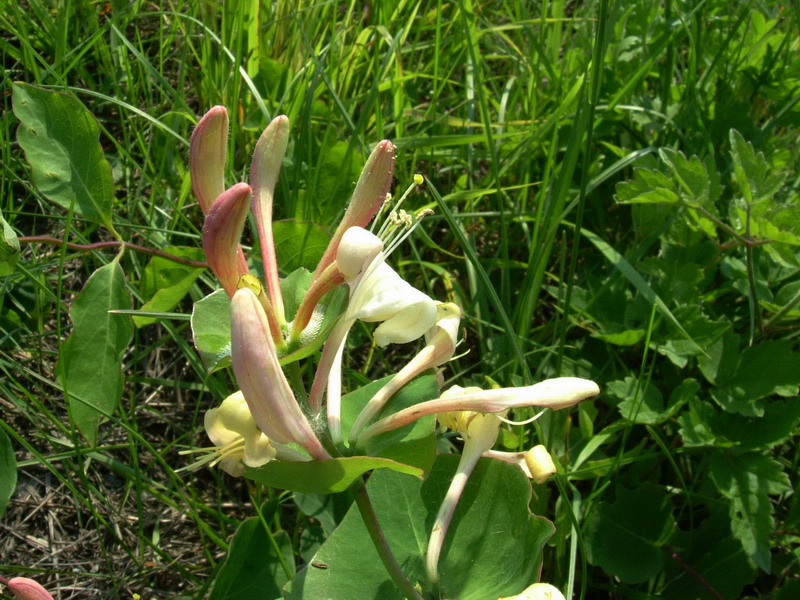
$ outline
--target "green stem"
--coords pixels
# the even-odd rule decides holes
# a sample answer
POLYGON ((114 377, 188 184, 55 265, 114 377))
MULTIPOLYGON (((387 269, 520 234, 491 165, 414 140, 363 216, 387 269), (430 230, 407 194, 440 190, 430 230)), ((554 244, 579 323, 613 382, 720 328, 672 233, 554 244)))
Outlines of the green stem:
POLYGON ((99 242, 91 244, 79 244, 70 242, 66 242, 57 238, 41 235, 43 236, 29 236, 19 237, 18 241, 22 243, 42 243, 62 245, 71 250, 88 251, 98 250, 106 248, 128 248, 135 251, 156 256, 181 264, 198 268, 208 268, 208 263, 203 261, 197 261, 174 255, 155 249, 131 243, 119 241, 113 241, 99 242))
POLYGON ((375 547, 388 573, 395 584, 407 599, 418 600, 425 600, 406 577, 392 551, 381 529, 373 506, 367 492, 363 479, 360 478, 350 486, 350 491, 360 512, 365 525, 375 547))

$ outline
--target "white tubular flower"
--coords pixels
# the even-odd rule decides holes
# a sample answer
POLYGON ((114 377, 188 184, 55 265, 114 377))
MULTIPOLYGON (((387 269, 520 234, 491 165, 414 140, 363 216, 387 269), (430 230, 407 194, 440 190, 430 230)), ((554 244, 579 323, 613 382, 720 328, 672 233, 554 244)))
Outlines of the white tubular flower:
POLYGON ((599 393, 599 388, 594 381, 573 377, 563 377, 546 380, 531 386, 485 390, 470 388, 463 389, 455 386, 446 391, 438 399, 422 402, 397 412, 365 428, 359 436, 358 444, 361 448, 369 438, 406 425, 426 415, 454 411, 474 411, 482 413, 500 413, 513 408, 522 408, 536 406, 557 410, 567 408, 599 393))
POLYGON ((204 424, 207 435, 213 444, 218 448, 217 457, 214 461, 225 471, 235 477, 242 476, 246 466, 257 468, 267 463, 277 455, 277 450, 258 427, 255 422, 243 394, 239 391, 227 397, 218 408, 210 409, 205 415, 204 424))
POLYGON ((376 343, 382 347, 390 343, 406 343, 419 338, 435 324, 437 312, 435 301, 406 282, 386 262, 382 252, 383 244, 380 238, 360 227, 351 227, 344 234, 337 250, 336 262, 350 288, 350 297, 347 308, 325 343, 313 384, 309 394, 309 406, 315 414, 321 409, 323 392, 327 387, 327 407, 329 431, 334 442, 341 441, 339 361, 350 329, 356 320, 381 323, 373 333, 376 343))
POLYGON ((525 453, 524 459, 527 466, 535 483, 540 484, 544 483, 548 478, 557 472, 556 467, 549 453, 544 445, 536 445, 525 453))
POLYGON ((460 308, 452 303, 437 303, 437 320, 434 326, 425 333, 426 345, 423 349, 370 399, 353 424, 350 431, 350 444, 355 443, 360 432, 366 424, 380 412, 390 398, 413 378, 428 369, 442 365, 451 359, 455 351, 461 314, 460 308))
MULTIPOLYGON (((438 414, 439 423, 444 426, 460 433, 465 442, 455 475, 439 510, 431 532, 426 555, 426 572, 431 583, 435 585, 439 581, 438 564, 444 541, 456 507, 468 479, 482 455, 492 447, 496 441, 502 421, 495 414, 482 414, 470 411, 458 411, 438 414)), ((459 393, 461 388, 455 391, 451 388, 453 394, 459 393)))
POLYGON ((557 588, 550 584, 546 583, 535 583, 524 590, 524 591, 517 595, 509 597, 500 598, 497 600, 565 600, 564 596, 557 588))

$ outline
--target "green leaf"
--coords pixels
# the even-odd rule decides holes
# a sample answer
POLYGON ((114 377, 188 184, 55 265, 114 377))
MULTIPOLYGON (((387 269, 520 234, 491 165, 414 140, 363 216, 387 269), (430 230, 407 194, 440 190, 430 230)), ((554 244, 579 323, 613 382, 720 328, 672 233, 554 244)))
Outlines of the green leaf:
POLYGON ((78 100, 66 94, 15 82, 12 91, 13 111, 21 123, 16 136, 31 167, 34 183, 46 198, 67 210, 74 205, 74 210, 89 221, 103 225, 113 233, 111 214, 114 198, 112 173, 99 142, 99 127, 97 121, 78 100))
MULTIPOLYGON (((435 425, 435 414, 420 418, 408 425, 374 437, 366 445, 366 454, 373 456, 380 456, 418 467, 426 472, 430 470, 436 456, 435 425)), ((383 418, 410 406, 439 397, 439 392, 434 376, 429 374, 418 377, 404 386, 399 392, 392 397, 377 418, 383 418)), ((389 376, 380 380, 372 382, 355 391, 343 396, 341 413, 343 437, 347 440, 352 423, 367 403, 393 376, 389 376)))
POLYGON ((244 472, 246 477, 264 485, 297 492, 319 494, 337 493, 347 490, 354 481, 366 472, 376 469, 388 469, 421 478, 423 474, 422 469, 383 458, 364 456, 358 456, 306 462, 271 462, 257 469, 249 468, 244 472))
POLYGON ((635 490, 629 490, 618 487, 616 502, 600 501, 589 515, 584 526, 584 536, 587 546, 587 557, 590 563, 599 566, 607 573, 627 583, 640 583, 651 579, 662 569, 664 556, 663 547, 669 540, 674 530, 674 522, 670 497, 665 491, 651 487, 635 490))
MULTIPOLYGON (((517 466, 482 458, 469 480, 458 505, 442 552, 440 565, 441 589, 432 593, 431 597, 454 598, 461 600, 482 600, 519 593, 535 578, 541 563, 542 546, 555 530, 549 521, 531 514, 528 507, 531 495, 530 483, 517 466)), ((387 471, 376 472, 371 476, 367 488, 379 522, 399 563, 412 583, 419 582, 424 589, 430 587, 425 578, 423 565, 430 529, 456 469, 458 456, 439 456, 429 476, 424 482, 387 471)), ((311 562, 286 587, 285 596, 288 600, 313 599, 346 600, 400 600, 402 596, 389 578, 374 548, 358 511, 354 505, 333 534, 318 551, 311 562)))
POLYGON ((618 204, 632 204, 677 203, 680 199, 672 178, 658 170, 639 167, 634 170, 634 180, 617 184, 615 199, 618 204))
POLYGON ((308 177, 309 187, 299 195, 295 217, 299 221, 308 220, 320 223, 333 223, 343 212, 352 193, 354 184, 358 179, 364 164, 364 159, 360 152, 348 142, 336 140, 334 136, 327 136, 318 153, 319 161, 314 172, 308 177))
POLYGON ((5 432, 0 428, 0 518, 4 515, 9 501, 16 487, 17 477, 17 465, 12 445, 10 440, 5 432))
POLYGON ((15 232, 3 217, 0 211, 0 276, 5 276, 12 272, 19 257, 20 249, 19 241, 15 232))
POLYGON ((662 394, 652 382, 648 381, 646 386, 641 386, 636 377, 628 376, 622 381, 612 381, 606 387, 607 393, 622 400, 617 407, 624 418, 635 423, 652 425, 664 422, 672 417, 699 389, 699 385, 694 379, 688 379, 672 391, 669 401, 665 407, 662 394))
POLYGON ((782 470, 780 463, 767 456, 751 453, 740 455, 719 452, 712 455, 710 462, 711 476, 719 491, 728 499, 732 533, 741 543, 748 556, 764 571, 769 573, 771 564, 770 537, 774 530, 774 523, 769 495, 792 491, 792 487, 788 477, 782 470))
POLYGON ((290 538, 283 530, 273 534, 272 540, 265 530, 265 524, 258 516, 242 521, 231 541, 225 561, 216 576, 209 600, 269 600, 281 597, 281 588, 288 580, 284 566, 294 575, 294 557, 290 538))
POLYGON ((119 263, 115 260, 93 273, 73 303, 70 312, 73 328, 72 333, 61 347, 56 372, 67 399, 71 420, 91 444, 95 444, 97 431, 101 418, 111 416, 121 396, 123 387, 122 356, 132 336, 132 325, 128 316, 109 314, 111 310, 131 308, 131 302, 125 286, 125 278, 119 263))
POLYGON ((194 344, 209 372, 214 372, 231 364, 231 351, 230 300, 224 290, 217 290, 194 304, 191 320, 194 344))
POLYGON ((742 597, 742 588, 754 581, 756 573, 739 542, 731 537, 729 518, 724 507, 710 506, 711 516, 689 531, 677 531, 670 544, 680 556, 682 563, 671 561, 665 571, 666 587, 657 596, 664 600, 685 600, 689 598, 700 600, 719 600, 720 596, 726 600, 736 600, 742 597), (711 587, 717 594, 712 594, 707 586, 711 587), (691 572, 684 567, 691 564, 691 572))
POLYGON ((756 152, 751 143, 747 142, 737 130, 731 128, 729 136, 731 147, 731 154, 734 164, 734 172, 736 180, 746 201, 754 211, 753 216, 757 217, 770 206, 766 201, 778 191, 783 182, 783 177, 770 175, 770 167, 762 152, 756 152), (758 207, 752 206, 756 204, 762 204, 758 207))
POLYGON ((764 412, 764 403, 760 400, 777 393, 786 396, 796 394, 800 380, 800 353, 792 352, 792 342, 787 340, 774 340, 755 345, 745 349, 741 354, 737 370, 731 379, 723 386, 712 392, 712 397, 726 412, 737 413, 747 416, 761 416, 764 412))
MULTIPOLYGON (((140 286, 141 295, 148 300, 141 307, 141 311, 164 312, 170 312, 189 291, 196 280, 202 273, 204 269, 178 263, 162 257, 154 256, 145 267, 140 286)), ((167 247, 162 250, 173 255, 199 261, 204 259, 203 251, 199 248, 179 247, 167 247)), ((158 319, 151 317, 133 316, 134 323, 139 327, 155 323, 158 319)))
POLYGON ((331 236, 323 227, 311 222, 300 222, 293 220, 274 221, 272 225, 275 242, 275 248, 279 266, 282 272, 289 273, 301 267, 313 271, 317 265, 329 243, 331 236))
POLYGON ((683 198, 688 204, 703 206, 709 202, 711 193, 711 182, 705 166, 701 160, 696 156, 688 158, 681 152, 668 148, 661 148, 658 155, 670 168, 681 189, 683 198))

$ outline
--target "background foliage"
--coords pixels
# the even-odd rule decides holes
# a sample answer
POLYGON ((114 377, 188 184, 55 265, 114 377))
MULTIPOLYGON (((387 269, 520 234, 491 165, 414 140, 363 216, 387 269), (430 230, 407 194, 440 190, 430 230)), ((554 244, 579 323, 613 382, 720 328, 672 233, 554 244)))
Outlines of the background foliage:
MULTIPOLYGON (((396 262, 421 288, 464 307, 467 352, 448 371, 476 384, 521 384, 556 375, 581 375, 599 381, 604 394, 578 409, 504 432, 501 443, 514 450, 545 442, 562 467, 556 485, 538 488, 529 506, 558 526, 545 551, 543 578, 578 597, 793 598, 799 594, 798 420, 800 286, 798 186, 800 68, 797 2, 705 0, 563 2, 379 1, 372 3, 33 1, 0 4, 0 54, 2 58, 0 296, 0 514, 0 573, 32 573, 68 597, 222 598, 241 565, 223 562, 230 538, 243 518, 252 517, 232 543, 261 549, 272 574, 252 597, 278 591, 348 511, 341 498, 296 494, 297 511, 278 490, 254 488, 210 470, 186 475, 179 449, 201 444, 200 416, 234 388, 226 369, 210 374, 190 343, 190 305, 215 287, 212 276, 197 266, 201 213, 189 189, 187 139, 198 116, 217 103, 232 111, 229 182, 244 178, 254 143, 270 117, 284 112, 292 122, 292 137, 277 193, 279 261, 284 272, 312 263, 341 212, 369 148, 384 137, 397 144, 396 192, 424 172, 436 191, 416 190, 409 202, 434 209, 396 262), (184 257, 182 264, 113 246, 119 239, 184 257), (114 337, 99 342, 85 332, 98 319, 114 322, 114 337), (89 404, 106 416, 79 428, 74 416, 89 404), (75 244, 111 243, 91 250, 22 236, 47 236, 75 244), (107 313, 131 308, 152 311, 135 317, 107 313), (76 147, 85 148, 83 164, 68 163, 76 147)), ((413 349, 378 350, 354 335, 352 382, 367 382, 377 365, 399 364, 413 349)))

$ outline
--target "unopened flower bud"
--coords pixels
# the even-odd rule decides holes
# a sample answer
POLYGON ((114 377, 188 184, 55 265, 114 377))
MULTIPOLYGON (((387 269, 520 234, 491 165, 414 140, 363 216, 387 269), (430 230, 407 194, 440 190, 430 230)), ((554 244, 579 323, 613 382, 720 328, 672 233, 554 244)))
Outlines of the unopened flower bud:
POLYGON ((559 590, 550 584, 546 583, 535 583, 527 588, 521 593, 514 596, 501 598, 498 600, 565 600, 565 598, 559 590))
POLYGON ((529 469, 532 477, 535 483, 540 484, 544 483, 550 476, 556 473, 556 467, 552 459, 544 445, 537 445, 526 452, 524 456, 525 462, 529 469))
POLYGON ((204 213, 208 213, 214 201, 224 190, 224 172, 226 159, 228 130, 228 113, 224 106, 214 106, 200 120, 193 131, 190 141, 190 170, 193 191, 204 213))
POLYGON ((53 600, 52 595, 46 591, 44 587, 32 579, 24 577, 17 577, 9 580, 7 583, 8 590, 13 594, 16 600, 53 600))

